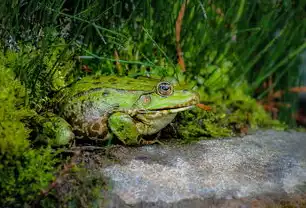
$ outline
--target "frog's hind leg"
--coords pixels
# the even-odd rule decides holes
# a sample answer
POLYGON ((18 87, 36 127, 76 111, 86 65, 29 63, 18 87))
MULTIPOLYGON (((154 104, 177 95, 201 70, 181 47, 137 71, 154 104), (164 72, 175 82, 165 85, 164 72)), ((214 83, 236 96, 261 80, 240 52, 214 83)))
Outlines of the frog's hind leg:
POLYGON ((97 119, 95 119, 87 123, 80 124, 81 126, 80 131, 82 132, 83 129, 83 135, 80 137, 83 138, 88 138, 92 140, 99 141, 105 141, 111 139, 110 133, 109 133, 107 124, 108 116, 106 115, 104 115, 97 119))
POLYGON ((140 133, 139 133, 135 124, 132 117, 127 114, 119 112, 118 112, 111 115, 108 120, 108 123, 111 130, 118 138, 122 142, 127 145, 135 145, 139 144, 140 140, 140 133))
POLYGON ((106 116, 102 116, 102 117, 91 122, 87 125, 87 132, 86 132, 88 136, 92 138, 96 137, 97 138, 104 139, 108 132, 107 122, 107 118, 106 116))

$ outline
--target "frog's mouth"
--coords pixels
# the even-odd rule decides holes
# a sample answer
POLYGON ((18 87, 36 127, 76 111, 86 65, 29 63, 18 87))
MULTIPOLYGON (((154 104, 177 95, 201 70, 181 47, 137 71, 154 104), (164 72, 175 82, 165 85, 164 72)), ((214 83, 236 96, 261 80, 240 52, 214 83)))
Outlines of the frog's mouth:
POLYGON ((151 109, 142 110, 138 110, 138 113, 143 114, 155 114, 160 113, 164 114, 177 113, 183 111, 185 111, 191 109, 195 107, 195 104, 190 105, 186 106, 180 107, 182 106, 177 107, 167 108, 154 109, 150 110, 151 109))
MULTIPOLYGON (((172 113, 176 113, 187 110, 191 109, 196 106, 193 105, 191 106, 182 107, 176 108, 164 108, 160 109, 148 110, 145 112, 143 113, 155 113, 163 111, 165 112, 172 113)), ((140 113, 142 113, 141 111, 140 113)))
POLYGON ((189 101, 184 103, 171 106, 163 107, 159 108, 147 109, 139 109, 138 108, 137 113, 142 114, 161 114, 163 115, 181 112, 181 111, 185 111, 191 109, 195 107, 195 105, 199 103, 199 97, 197 96, 193 96, 189 101))

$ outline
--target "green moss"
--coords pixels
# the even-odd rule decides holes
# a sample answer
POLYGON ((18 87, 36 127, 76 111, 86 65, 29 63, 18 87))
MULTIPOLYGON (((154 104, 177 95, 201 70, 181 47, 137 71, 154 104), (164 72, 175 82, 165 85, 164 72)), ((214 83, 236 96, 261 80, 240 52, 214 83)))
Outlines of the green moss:
POLYGON ((225 137, 231 135, 232 131, 225 126, 223 122, 223 114, 214 114, 213 112, 205 111, 201 109, 194 109, 196 110, 187 111, 180 114, 178 116, 179 123, 178 128, 178 132, 183 138, 184 142, 196 141, 204 138, 201 137, 207 137, 205 138, 214 137, 225 137))
POLYGON ((179 134, 183 137, 184 141, 187 142, 204 139, 233 136, 238 134, 243 133, 244 129, 274 128, 272 129, 282 130, 286 128, 286 126, 278 121, 279 120, 274 120, 266 113, 262 107, 257 104, 255 100, 251 100, 245 99, 246 100, 234 101, 230 102, 230 100, 224 101, 224 105, 211 104, 212 110, 208 111, 198 108, 193 110, 181 113, 178 117, 179 121, 179 125, 178 130, 179 134))
POLYGON ((0 151, 0 203, 2 206, 17 207, 23 207, 25 203, 35 199, 40 190, 46 187, 46 186, 53 178, 54 168, 56 161, 54 158, 55 154, 53 150, 49 148, 32 149, 30 141, 28 139, 31 130, 27 128, 26 121, 36 113, 25 107, 24 102, 26 94, 25 88, 21 85, 19 81, 14 79, 14 74, 11 70, 7 69, 2 65, 0 65, 0 151))

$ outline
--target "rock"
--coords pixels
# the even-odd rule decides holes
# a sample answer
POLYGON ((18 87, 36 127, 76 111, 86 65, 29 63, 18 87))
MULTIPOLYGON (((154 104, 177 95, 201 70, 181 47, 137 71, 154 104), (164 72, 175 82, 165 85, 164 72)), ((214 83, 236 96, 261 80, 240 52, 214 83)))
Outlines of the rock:
POLYGON ((304 183, 306 179, 306 133, 296 132, 281 132, 269 130, 260 131, 242 138, 227 138, 201 141, 193 144, 169 146, 154 145, 138 147, 121 147, 112 149, 109 154, 118 159, 120 163, 115 163, 100 169, 109 180, 111 187, 110 191, 106 194, 107 207, 257 207, 253 203, 260 204, 261 200, 268 201, 272 199, 281 199, 292 194, 304 194, 306 190, 304 183))

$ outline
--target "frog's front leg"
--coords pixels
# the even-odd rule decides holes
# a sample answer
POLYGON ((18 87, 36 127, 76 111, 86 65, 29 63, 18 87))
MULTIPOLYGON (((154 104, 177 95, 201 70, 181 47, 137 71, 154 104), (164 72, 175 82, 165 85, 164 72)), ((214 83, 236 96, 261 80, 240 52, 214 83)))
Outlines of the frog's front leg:
POLYGON ((124 144, 129 145, 135 145, 140 143, 141 139, 140 135, 132 117, 127 114, 119 112, 118 112, 111 115, 108 120, 109 127, 113 133, 117 136, 119 140, 121 140, 124 144))

